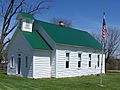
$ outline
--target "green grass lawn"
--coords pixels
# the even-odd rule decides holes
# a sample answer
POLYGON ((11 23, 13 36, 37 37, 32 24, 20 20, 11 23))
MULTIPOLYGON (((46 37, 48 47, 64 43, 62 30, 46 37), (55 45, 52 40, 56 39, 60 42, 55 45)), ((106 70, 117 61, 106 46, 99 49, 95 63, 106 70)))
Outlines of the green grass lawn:
POLYGON ((104 87, 101 87, 97 84, 99 84, 100 78, 99 76, 86 76, 80 77, 68 78, 54 79, 56 78, 46 79, 31 79, 18 77, 14 76, 10 76, 6 75, 3 71, 0 71, 0 90, 120 90, 120 73, 108 73, 103 77, 104 83, 104 87))

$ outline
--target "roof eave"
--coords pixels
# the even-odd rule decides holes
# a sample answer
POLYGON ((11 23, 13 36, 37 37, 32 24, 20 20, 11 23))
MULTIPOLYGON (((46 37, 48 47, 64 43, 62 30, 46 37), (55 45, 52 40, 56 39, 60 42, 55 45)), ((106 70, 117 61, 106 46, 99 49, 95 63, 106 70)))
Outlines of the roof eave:
POLYGON ((56 45, 60 45, 73 47, 80 48, 85 48, 92 49, 100 51, 103 49, 101 48, 102 49, 98 48, 95 48, 84 46, 73 45, 67 44, 56 43, 56 45))

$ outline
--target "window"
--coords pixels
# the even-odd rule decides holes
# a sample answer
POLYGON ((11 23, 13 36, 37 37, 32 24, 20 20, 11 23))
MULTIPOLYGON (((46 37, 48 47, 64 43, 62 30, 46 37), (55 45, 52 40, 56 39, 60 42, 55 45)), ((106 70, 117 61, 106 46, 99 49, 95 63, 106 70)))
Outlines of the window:
POLYGON ((25 28, 28 29, 30 29, 30 21, 26 20, 25 24, 25 28))
POLYGON ((26 22, 25 27, 26 29, 30 29, 30 24, 26 22))
POLYGON ((89 61, 89 67, 91 67, 91 61, 89 61))
POLYGON ((97 65, 99 68, 100 60, 100 55, 98 55, 98 60, 97 65))
POLYGON ((69 53, 66 53, 66 68, 69 68, 69 53))
POLYGON ((89 58, 91 61, 91 54, 89 54, 89 58))
POLYGON ((66 61, 66 68, 69 68, 69 61, 66 61))
POLYGON ((78 66, 80 69, 81 65, 81 54, 78 54, 78 66))
POLYGON ((91 67, 91 54, 89 54, 89 67, 91 67))
POLYGON ((27 69, 28 65, 28 56, 26 56, 25 59, 25 66, 27 69))
POLYGON ((10 67, 13 67, 14 65, 14 57, 12 56, 10 60, 10 67))

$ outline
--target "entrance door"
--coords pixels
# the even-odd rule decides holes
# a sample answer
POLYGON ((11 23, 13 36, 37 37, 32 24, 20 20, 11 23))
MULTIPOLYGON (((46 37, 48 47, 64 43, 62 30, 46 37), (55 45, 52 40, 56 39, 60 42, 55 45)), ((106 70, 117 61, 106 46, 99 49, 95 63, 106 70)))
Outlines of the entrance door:
POLYGON ((22 58, 18 57, 18 74, 20 74, 21 68, 21 59, 22 58))

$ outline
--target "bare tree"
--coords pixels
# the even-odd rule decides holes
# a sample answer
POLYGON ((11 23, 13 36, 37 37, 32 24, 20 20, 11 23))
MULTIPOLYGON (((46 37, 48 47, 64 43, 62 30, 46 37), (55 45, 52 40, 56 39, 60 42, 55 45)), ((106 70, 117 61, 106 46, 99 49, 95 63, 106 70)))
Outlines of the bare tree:
MULTIPOLYGON (((116 28, 112 28, 112 27, 108 29, 109 31, 109 36, 106 38, 105 43, 105 62, 107 63, 110 58, 111 57, 115 55, 115 51, 116 53, 119 48, 120 44, 120 33, 118 29, 116 28)), ((99 34, 92 33, 93 37, 95 37, 101 44, 101 35, 99 34)))
POLYGON ((115 51, 116 53, 119 48, 120 44, 120 32, 115 28, 109 28, 109 35, 106 42, 105 47, 106 48, 105 52, 106 58, 106 63, 109 59, 109 58, 115 54, 115 51))
POLYGON ((65 27, 72 27, 72 21, 61 18, 54 18, 50 21, 54 24, 60 25, 58 24, 62 21, 63 22, 65 27))
POLYGON ((32 2, 31 2, 28 0, 2 0, 2 2, 0 4, 0 22, 1 26, 0 27, 1 31, 0 36, 0 53, 2 53, 3 49, 10 40, 8 38, 8 40, 6 39, 12 31, 16 28, 17 24, 15 21, 15 18, 17 14, 21 12, 25 12, 33 15, 40 14, 42 10, 49 9, 49 7, 50 7, 48 3, 51 1, 49 0, 32 0, 32 2))

